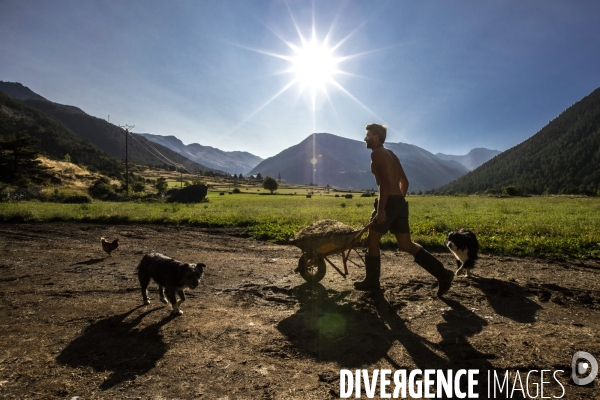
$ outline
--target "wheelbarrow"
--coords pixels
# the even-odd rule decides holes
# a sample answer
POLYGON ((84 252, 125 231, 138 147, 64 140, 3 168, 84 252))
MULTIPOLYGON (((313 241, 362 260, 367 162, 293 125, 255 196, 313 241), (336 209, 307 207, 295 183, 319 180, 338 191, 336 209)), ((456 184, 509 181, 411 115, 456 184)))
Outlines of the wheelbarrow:
POLYGON ((309 236, 298 239, 290 240, 289 243, 301 249, 303 253, 298 262, 298 267, 293 271, 299 274, 309 283, 316 283, 321 281, 324 277, 326 273, 326 262, 330 264, 338 273, 344 277, 348 275, 347 263, 349 261, 358 266, 358 264, 348 258, 353 250, 359 257, 364 264, 364 257, 355 249, 366 240, 362 238, 364 233, 369 229, 373 221, 361 229, 350 232, 336 233, 331 234, 326 237, 311 237, 309 236), (344 273, 327 257, 337 254, 341 255, 343 263, 344 273))

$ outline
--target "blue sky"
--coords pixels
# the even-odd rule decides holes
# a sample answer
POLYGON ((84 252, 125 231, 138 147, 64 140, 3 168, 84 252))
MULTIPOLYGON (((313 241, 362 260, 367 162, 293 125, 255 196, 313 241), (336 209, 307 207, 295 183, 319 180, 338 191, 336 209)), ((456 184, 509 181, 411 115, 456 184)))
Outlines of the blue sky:
POLYGON ((21 83, 51 101, 78 106, 89 114, 117 124, 135 125, 134 132, 176 136, 186 143, 198 143, 229 151, 248 151, 266 159, 296 144, 314 132, 327 132, 362 141, 365 124, 378 121, 389 125, 388 141, 411 143, 434 153, 463 154, 476 147, 505 150, 527 139, 561 112, 600 86, 600 1, 380 1, 376 0, 254 1, 247 0, 141 1, 1 0, 0 11, 0 80, 21 83), (316 45, 324 43, 338 63, 331 82, 313 89, 294 81, 298 76, 290 57, 303 47, 301 37, 310 42, 314 35, 316 45))

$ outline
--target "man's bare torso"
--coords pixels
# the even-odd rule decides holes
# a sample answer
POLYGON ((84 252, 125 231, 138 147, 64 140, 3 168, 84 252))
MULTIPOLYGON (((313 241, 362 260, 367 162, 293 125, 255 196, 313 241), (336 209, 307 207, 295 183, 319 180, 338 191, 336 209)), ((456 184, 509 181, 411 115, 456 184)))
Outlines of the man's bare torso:
POLYGON ((381 192, 381 186, 386 184, 389 189, 388 194, 391 195, 405 195, 406 189, 401 191, 401 185, 404 180, 406 180, 406 177, 398 157, 390 150, 380 146, 372 151, 371 158, 371 170, 375 177, 376 182, 381 192))

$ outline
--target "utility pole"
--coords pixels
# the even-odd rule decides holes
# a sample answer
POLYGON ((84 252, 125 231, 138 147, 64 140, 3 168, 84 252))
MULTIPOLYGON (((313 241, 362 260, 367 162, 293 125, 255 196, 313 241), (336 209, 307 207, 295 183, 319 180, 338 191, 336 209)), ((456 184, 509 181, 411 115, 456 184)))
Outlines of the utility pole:
POLYGON ((130 126, 126 125, 122 126, 118 126, 125 129, 126 149, 125 165, 126 167, 126 192, 128 197, 129 191, 129 185, 128 164, 128 135, 130 131, 130 130, 134 128, 134 126, 130 126))

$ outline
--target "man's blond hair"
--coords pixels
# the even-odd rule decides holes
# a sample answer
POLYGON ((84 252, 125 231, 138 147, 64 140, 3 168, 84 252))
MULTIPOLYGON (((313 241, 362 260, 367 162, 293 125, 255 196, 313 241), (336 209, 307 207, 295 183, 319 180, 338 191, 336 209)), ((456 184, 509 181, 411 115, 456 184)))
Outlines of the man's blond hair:
POLYGON ((364 128, 368 131, 371 131, 379 136, 381 143, 384 143, 386 139, 387 131, 387 127, 388 126, 374 123, 373 124, 369 124, 364 128))

